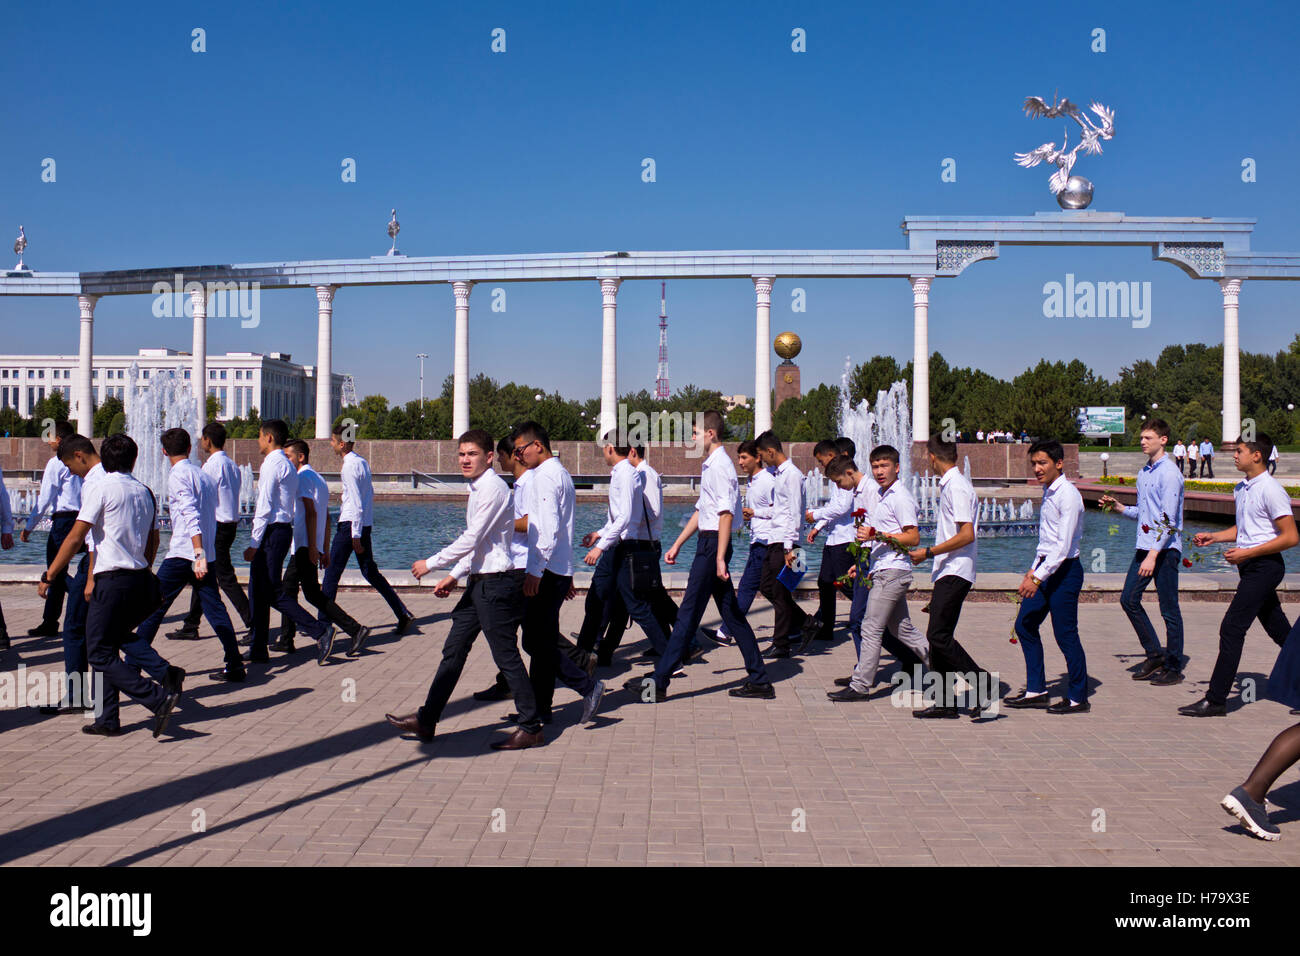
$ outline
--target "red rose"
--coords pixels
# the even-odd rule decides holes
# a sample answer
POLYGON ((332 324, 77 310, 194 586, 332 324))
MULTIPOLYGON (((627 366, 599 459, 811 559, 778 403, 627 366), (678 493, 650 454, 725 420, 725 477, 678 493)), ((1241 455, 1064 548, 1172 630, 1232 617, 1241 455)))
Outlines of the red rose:
POLYGON ((1148 525, 1144 524, 1141 527, 1143 532, 1145 533, 1149 533, 1151 529, 1148 525))
POLYGON ((1192 567, 1193 563, 1191 559, 1184 558, 1182 563, 1186 567, 1192 567))
POLYGON ((858 509, 852 513, 852 517, 857 518, 865 518, 867 513, 865 509, 858 509))

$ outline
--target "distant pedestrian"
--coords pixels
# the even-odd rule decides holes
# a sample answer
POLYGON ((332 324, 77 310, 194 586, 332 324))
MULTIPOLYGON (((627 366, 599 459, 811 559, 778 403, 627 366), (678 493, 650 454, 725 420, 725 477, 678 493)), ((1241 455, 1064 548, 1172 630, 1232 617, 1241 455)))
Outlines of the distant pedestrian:
POLYGON ((1279 457, 1277 446, 1275 444, 1270 455, 1268 463, 1268 470, 1271 475, 1275 475, 1278 463, 1279 457))
POLYGON ((1179 440, 1172 450, 1172 455, 1181 476, 1184 471, 1187 449, 1183 442, 1179 440))
POLYGON ((1213 463, 1214 447, 1207 437, 1201 443, 1199 448, 1200 460, 1200 477, 1214 478, 1212 462, 1213 463))
POLYGON ((1187 477, 1192 478, 1197 477, 1197 467, 1199 455, 1199 443, 1194 437, 1189 440, 1187 445, 1188 465, 1188 470, 1187 477))

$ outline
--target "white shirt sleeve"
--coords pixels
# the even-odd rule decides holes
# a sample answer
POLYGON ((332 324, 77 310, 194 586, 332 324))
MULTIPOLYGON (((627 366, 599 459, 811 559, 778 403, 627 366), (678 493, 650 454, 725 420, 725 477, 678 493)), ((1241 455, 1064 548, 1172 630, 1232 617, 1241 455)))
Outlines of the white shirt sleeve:
POLYGON ((819 532, 832 522, 848 516, 851 509, 852 499, 851 495, 836 487, 826 505, 821 508, 812 509, 815 527, 819 532))
POLYGON ((474 506, 467 516, 467 528, 452 543, 427 560, 428 567, 449 567, 451 576, 459 580, 466 576, 476 550, 500 518, 502 512, 512 507, 507 487, 502 482, 499 487, 507 492, 502 495, 494 485, 495 494, 487 490, 475 495, 474 506))
POLYGON ((558 542, 558 506, 560 489, 551 475, 535 470, 529 484, 531 510, 528 514, 528 530, 529 542, 526 574, 539 578, 549 565, 558 542))
POLYGON ((356 539, 362 537, 362 499, 358 476, 359 464, 353 459, 346 460, 341 471, 342 503, 338 519, 339 523, 350 522, 351 536, 356 539))
POLYGON ((1043 560, 1033 573, 1041 581, 1046 581, 1065 561, 1083 512, 1082 500, 1078 496, 1062 494, 1057 495, 1058 520, 1054 536, 1043 553, 1043 560))
POLYGON ((257 486, 257 499, 255 513, 252 525, 250 540, 251 547, 256 548, 260 546, 261 540, 273 511, 273 497, 272 493, 273 475, 273 469, 269 467, 269 455, 268 460, 264 461, 260 470, 257 486))
POLYGON ((57 458, 52 458, 47 464, 43 473, 37 500, 27 520, 26 528, 33 528, 43 517, 47 509, 53 511, 56 505, 59 490, 56 484, 59 462, 57 458))
POLYGON ((598 544, 602 552, 607 551, 618 543, 625 535, 628 529, 633 506, 632 500, 636 482, 629 479, 628 470, 619 465, 616 470, 618 474, 612 474, 609 502, 610 517, 599 533, 600 537, 598 544))
POLYGON ((0 534, 12 534, 14 529, 14 525, 10 502, 8 494, 4 484, 3 473, 0 473, 0 534))
POLYGON ((198 500, 194 488, 186 475, 178 474, 174 467, 169 477, 170 512, 172 519, 172 536, 180 535, 186 541, 201 533, 201 526, 198 500))

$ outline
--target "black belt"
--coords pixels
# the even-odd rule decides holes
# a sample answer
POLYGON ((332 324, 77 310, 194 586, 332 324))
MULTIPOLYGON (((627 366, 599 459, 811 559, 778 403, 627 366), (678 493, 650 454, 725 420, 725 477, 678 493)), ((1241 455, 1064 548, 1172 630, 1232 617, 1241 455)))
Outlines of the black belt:
POLYGON ((52 512, 52 518, 67 516, 75 516, 79 514, 79 511, 75 510, 61 510, 52 512))
POLYGON ((525 569, 513 569, 499 572, 481 573, 474 573, 467 576, 467 584, 472 584, 484 579, 505 576, 522 576, 526 574, 525 569))
POLYGON ((139 569, 114 569, 100 572, 100 571, 95 572, 94 577, 106 579, 120 576, 135 575, 150 573, 148 568, 141 568, 139 569))
POLYGON ((700 530, 698 533, 701 538, 717 538, 718 534, 718 530, 700 530))

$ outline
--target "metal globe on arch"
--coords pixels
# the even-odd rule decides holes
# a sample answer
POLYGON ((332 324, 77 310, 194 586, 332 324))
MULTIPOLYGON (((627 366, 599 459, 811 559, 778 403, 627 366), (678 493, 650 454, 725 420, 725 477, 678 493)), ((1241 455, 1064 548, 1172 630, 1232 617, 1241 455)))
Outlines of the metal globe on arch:
POLYGON ((802 346, 800 337, 792 332, 783 332, 776 337, 774 344, 775 351, 783 360, 790 361, 800 353, 802 346))

